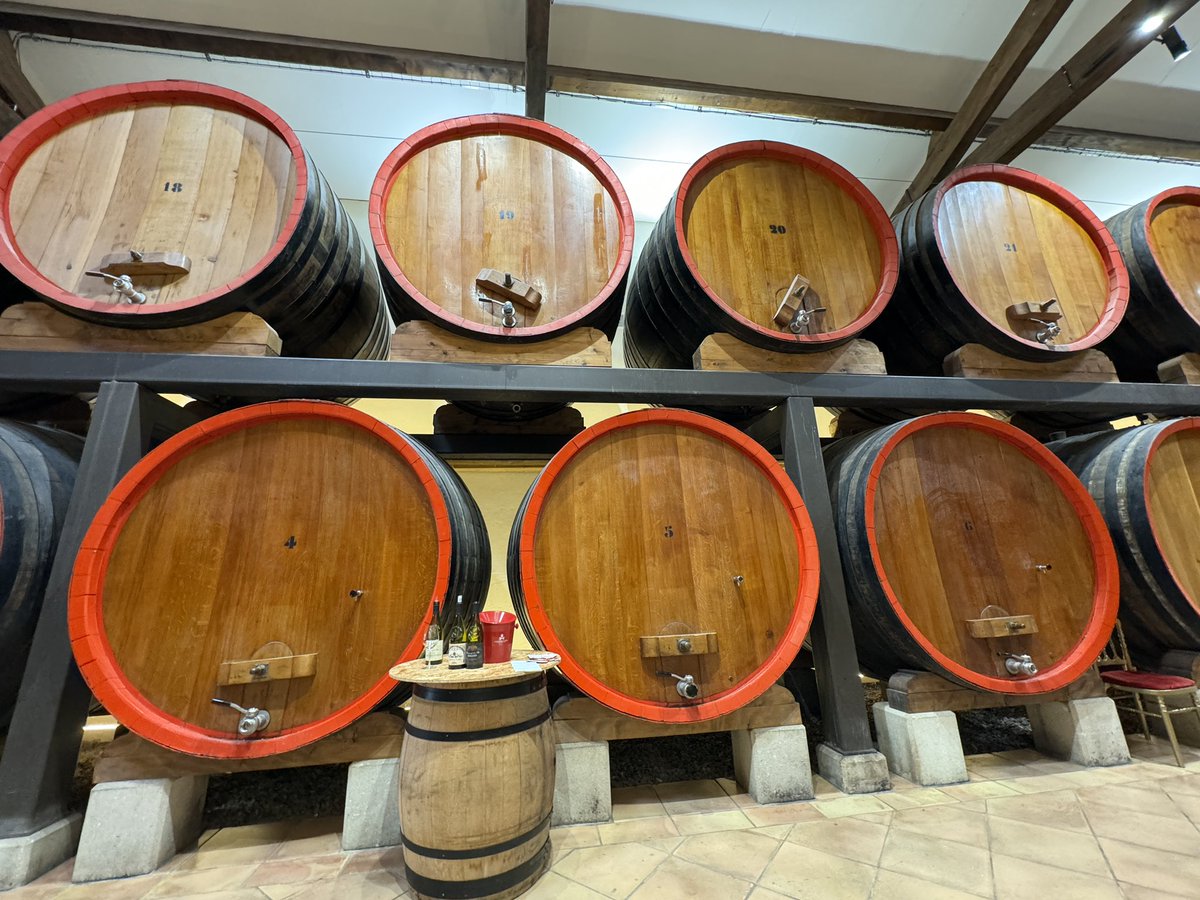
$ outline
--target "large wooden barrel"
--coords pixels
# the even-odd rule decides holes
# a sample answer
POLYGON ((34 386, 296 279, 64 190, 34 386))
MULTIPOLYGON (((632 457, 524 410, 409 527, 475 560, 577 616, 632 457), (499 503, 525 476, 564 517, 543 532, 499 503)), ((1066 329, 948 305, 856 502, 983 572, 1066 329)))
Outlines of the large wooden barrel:
POLYGON ((347 214, 287 124, 259 102, 226 88, 186 81, 155 81, 86 91, 44 108, 13 129, 0 144, 0 264, 35 294, 62 311, 91 322, 139 329, 191 325, 242 309, 260 315, 279 333, 287 356, 382 358, 391 329, 376 272, 347 214), (89 273, 101 270, 129 278, 140 301, 114 290, 109 280, 89 273))
POLYGON ((93 693, 120 722, 144 737, 172 749, 200 756, 239 758, 260 757, 291 750, 338 730, 383 702, 394 688, 388 667, 419 654, 433 599, 483 604, 490 573, 489 544, 480 511, 452 470, 407 436, 356 410, 329 403, 295 401, 255 405, 213 417, 176 435, 142 459, 115 488, 88 531, 76 564, 70 598, 70 634, 77 662, 93 693), (266 729, 239 736, 239 714, 213 697, 270 712, 266 729))
POLYGON ((1121 619, 1130 647, 1152 664, 1167 650, 1200 651, 1200 563, 1196 551, 1196 531, 1200 516, 1200 418, 1182 418, 1102 434, 1065 439, 1048 445, 1077 473, 1097 503, 1115 543, 1121 578, 1121 619))
POLYGON ((523 893, 550 864, 550 825, 555 779, 555 744, 544 675, 511 674, 507 679, 492 678, 480 685, 416 684, 401 753, 400 813, 407 880, 420 898, 509 898, 523 893))
POLYGON ((1200 188, 1187 186, 1168 189, 1106 221, 1130 275, 1130 302, 1122 324, 1101 347, 1113 359, 1123 380, 1157 381, 1157 365, 1182 353, 1200 351, 1200 249, 1200 188))
POLYGON ((74 481, 82 446, 81 438, 53 429, 13 422, 0 422, 0 728, 8 723, 16 699, 74 481))
POLYGON ((1014 358, 1050 362, 1096 346, 1113 332, 1125 312, 1129 291, 1128 273, 1104 224, 1078 199, 1043 176, 1001 165, 978 165, 957 170, 894 218, 900 242, 900 279, 894 298, 866 335, 883 349, 892 374, 942 374, 943 358, 966 343, 978 343, 1014 358))
POLYGON ((370 200, 370 226, 385 290, 396 322, 422 318, 467 337, 504 342, 532 342, 590 325, 614 337, 633 247, 633 215, 627 196, 614 172, 595 151, 564 131, 539 121, 510 115, 484 115, 452 119, 429 126, 406 139, 385 160, 376 177, 370 200), (483 270, 493 270, 535 290, 541 299, 536 309, 516 303, 514 327, 503 326, 502 293, 477 281, 483 270))
POLYGON ((762 447, 728 425, 693 412, 657 408, 607 419, 582 432, 543 469, 520 506, 510 538, 507 580, 523 630, 531 643, 562 655, 561 672, 578 688, 609 707, 639 718, 667 722, 698 721, 727 713, 756 698, 782 675, 801 646, 813 614, 818 585, 818 560, 814 532, 801 498, 779 464, 762 447), (672 676, 691 680, 694 690, 672 676))
POLYGON ((1117 563, 1104 521, 1081 483, 1050 451, 1018 429, 989 417, 965 413, 939 413, 914 419, 832 444, 826 460, 859 660, 863 670, 884 679, 900 669, 927 670, 979 690, 1018 695, 1050 692, 1078 678, 1096 660, 1113 627, 1118 605, 1117 563), (1037 668, 1036 674, 1008 674, 1026 654, 1037 668))
POLYGON ((852 339, 880 315, 892 295, 898 272, 897 240, 883 208, 867 188, 843 167, 812 151, 780 142, 749 141, 723 146, 705 155, 690 167, 639 256, 628 297, 624 352, 630 367, 692 368, 693 354, 707 335, 725 331, 751 344, 778 352, 820 351, 852 339), (798 303, 806 313, 781 324, 775 321, 776 312, 799 276, 808 282, 807 293, 798 303))

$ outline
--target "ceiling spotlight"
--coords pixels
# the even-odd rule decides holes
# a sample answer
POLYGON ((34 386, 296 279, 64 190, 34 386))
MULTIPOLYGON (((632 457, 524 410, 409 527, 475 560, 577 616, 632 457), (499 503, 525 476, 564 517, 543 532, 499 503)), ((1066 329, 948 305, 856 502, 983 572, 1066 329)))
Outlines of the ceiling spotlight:
POLYGON ((1155 15, 1147 18, 1139 27, 1139 31, 1143 34, 1149 34, 1158 31, 1163 25, 1165 20, 1163 16, 1159 15, 1155 15))
POLYGON ((1176 27, 1172 26, 1163 32, 1157 39, 1163 43, 1169 51, 1174 61, 1180 61, 1190 53, 1190 48, 1186 42, 1182 37, 1176 27))

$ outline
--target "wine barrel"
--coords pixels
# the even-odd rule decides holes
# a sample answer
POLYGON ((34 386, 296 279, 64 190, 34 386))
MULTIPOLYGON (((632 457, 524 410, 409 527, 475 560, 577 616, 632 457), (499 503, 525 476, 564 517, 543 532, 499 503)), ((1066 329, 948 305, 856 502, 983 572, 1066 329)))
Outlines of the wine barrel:
POLYGON ((496 900, 521 895, 549 866, 551 849, 549 835, 555 780, 555 747, 545 676, 512 674, 506 679, 491 678, 484 685, 416 684, 401 753, 400 813, 407 880, 420 897, 489 898, 496 900))
POLYGON ((640 718, 664 722, 699 721, 727 713, 755 699, 782 675, 803 642, 813 613, 818 584, 818 559, 814 531, 798 492, 773 457, 742 433, 712 418, 681 410, 657 409, 624 414, 590 426, 552 459, 535 480, 518 511, 509 542, 508 583, 523 630, 533 645, 561 654, 560 671, 578 688, 609 707, 640 718), (685 697, 686 685, 670 675, 693 680, 695 697, 685 697))
POLYGON ((1200 564, 1195 551, 1196 522, 1200 520, 1200 418, 1180 418, 1103 434, 1062 439, 1049 445, 1079 476, 1099 507, 1113 539, 1120 568, 1121 596, 1120 615, 1128 643, 1139 656, 1154 666, 1165 651, 1177 649, 1200 652, 1200 564))
POLYGON ((1121 325, 1101 347, 1115 363, 1122 380, 1157 382, 1157 365, 1182 353, 1200 351, 1200 255, 1195 248, 1200 244, 1200 188, 1187 186, 1168 189, 1106 221, 1130 275, 1130 303, 1121 325))
POLYGON ((161 328, 197 324, 241 309, 262 317, 279 333, 286 356, 382 358, 391 330, 377 275, 348 216, 290 128, 278 115, 249 97, 224 88, 188 81, 155 81, 88 90, 42 109, 11 130, 0 145, 0 264, 34 294, 64 312, 95 323, 131 328, 161 328), (131 279, 128 298, 95 271, 131 279))
POLYGON ((7 726, 20 685, 70 496, 83 443, 77 436, 49 428, 13 422, 0 422, 0 727, 7 726))
POLYGON ((396 322, 423 318, 460 335, 499 342, 532 342, 588 325, 615 336, 633 245, 633 215, 626 193, 611 168, 590 148, 561 129, 536 120, 507 114, 455 118, 424 128, 400 144, 381 165, 372 189, 369 212, 371 231, 387 297, 396 322), (541 295, 537 309, 515 304, 516 325, 505 328, 500 307, 505 295, 476 281, 485 268, 515 278, 541 295))
POLYGON ((1081 676, 1100 654, 1118 613, 1118 575, 1112 543, 1098 511, 1079 480, 1049 450, 1018 429, 989 417, 965 413, 936 413, 834 443, 827 449, 826 462, 860 668, 883 679, 900 669, 928 670, 975 689, 1013 695, 1038 694, 1061 688, 1081 676), (1008 674, 1009 656, 1030 656, 1037 674, 1008 674))
POLYGON ((1109 232, 1084 203, 1053 182, 1027 171, 1000 165, 979 165, 958 169, 894 218, 900 244, 900 279, 893 300, 865 335, 882 348, 892 374, 943 374, 943 358, 966 343, 978 343, 1011 357, 1033 361, 1053 361, 1096 346, 1115 330, 1125 311, 1129 294, 1129 276, 1109 232))
POLYGON ((286 752, 328 735, 381 704, 394 688, 388 667, 419 653, 433 600, 463 599, 478 608, 486 595, 491 560, 486 532, 479 510, 454 472, 414 440, 357 410, 330 403, 295 401, 254 405, 213 417, 176 435, 143 458, 112 491, 85 537, 75 568, 70 597, 70 637, 81 671, 96 696, 123 725, 164 747, 201 757, 251 758, 286 752), (213 697, 270 713, 266 728, 239 736, 239 714, 213 697))
POLYGON ((752 345, 780 352, 824 351, 858 335, 883 312, 898 281, 898 244, 885 210, 867 188, 845 169, 818 153, 785 143, 750 141, 723 146, 703 156, 688 170, 640 254, 629 291, 624 346, 628 366, 692 369, 693 354, 709 334, 725 331, 752 345), (798 275, 808 282, 804 310, 824 309, 779 325, 773 318, 798 275))

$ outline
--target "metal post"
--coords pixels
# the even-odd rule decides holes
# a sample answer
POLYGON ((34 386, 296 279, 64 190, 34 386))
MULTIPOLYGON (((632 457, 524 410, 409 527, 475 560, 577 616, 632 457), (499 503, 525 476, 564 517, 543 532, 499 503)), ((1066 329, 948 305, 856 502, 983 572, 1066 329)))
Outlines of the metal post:
POLYGON ((785 468, 801 492, 816 533, 821 567, 819 599, 809 636, 812 648, 822 713, 822 726, 825 742, 841 753, 849 754, 873 751, 862 686, 858 674, 858 661, 851 625, 829 491, 822 457, 813 400, 805 397, 790 397, 785 404, 781 432, 785 468))
POLYGON ((93 517, 117 481, 148 449, 152 430, 143 415, 144 404, 141 387, 132 383, 106 382, 101 385, 43 603, 28 662, 0 762, 0 839, 26 836, 67 816, 83 726, 88 713, 91 695, 74 662, 67 634, 67 596, 75 557, 93 517))

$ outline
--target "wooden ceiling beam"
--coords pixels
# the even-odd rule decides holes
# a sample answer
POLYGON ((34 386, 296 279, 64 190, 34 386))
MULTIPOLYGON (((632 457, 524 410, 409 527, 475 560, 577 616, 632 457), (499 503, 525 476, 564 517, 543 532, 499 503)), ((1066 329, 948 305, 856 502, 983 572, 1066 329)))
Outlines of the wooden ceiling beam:
POLYGON ((1132 0, 1011 115, 993 130, 990 134, 967 158, 963 164, 1008 163, 1035 142, 1166 29, 1199 0, 1132 0), (1140 25, 1152 16, 1161 16, 1164 24, 1154 32, 1143 32, 1140 25))
POLYGON ((526 21, 525 94, 525 115, 544 121, 546 97, 549 84, 548 68, 548 52, 551 0, 526 0, 526 21))
POLYGON ((1048 37, 1071 4, 1072 0, 1030 0, 972 88, 955 117, 946 130, 932 137, 925 161, 904 194, 896 210, 902 209, 951 172, 987 123, 997 107, 1048 37))

